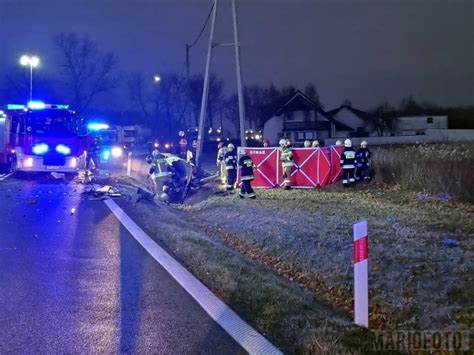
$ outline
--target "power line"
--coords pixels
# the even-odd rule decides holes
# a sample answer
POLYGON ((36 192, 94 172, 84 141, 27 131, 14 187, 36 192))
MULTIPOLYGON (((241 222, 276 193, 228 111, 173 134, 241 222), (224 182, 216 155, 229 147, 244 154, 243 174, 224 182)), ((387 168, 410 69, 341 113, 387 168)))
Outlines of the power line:
POLYGON ((212 13, 214 6, 214 2, 211 7, 208 15, 204 24, 199 33, 197 37, 191 45, 189 45, 189 49, 191 48, 198 42, 202 35, 208 23, 212 13))

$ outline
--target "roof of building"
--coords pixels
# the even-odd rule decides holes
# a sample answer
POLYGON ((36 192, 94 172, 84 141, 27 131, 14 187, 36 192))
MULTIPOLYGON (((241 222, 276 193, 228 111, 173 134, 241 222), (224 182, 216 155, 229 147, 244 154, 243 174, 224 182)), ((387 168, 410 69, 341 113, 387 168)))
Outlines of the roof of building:
POLYGON ((355 109, 353 107, 346 105, 341 105, 341 106, 335 109, 328 111, 327 113, 333 116, 334 115, 341 111, 341 110, 346 109, 350 111, 355 115, 365 120, 367 117, 367 112, 361 110, 355 109))
POLYGON ((339 121, 334 118, 332 114, 323 110, 319 105, 306 95, 302 91, 298 90, 287 100, 285 104, 276 111, 272 116, 279 116, 286 112, 313 110, 317 112, 327 119, 335 124, 337 130, 354 131, 354 128, 350 127, 339 121))

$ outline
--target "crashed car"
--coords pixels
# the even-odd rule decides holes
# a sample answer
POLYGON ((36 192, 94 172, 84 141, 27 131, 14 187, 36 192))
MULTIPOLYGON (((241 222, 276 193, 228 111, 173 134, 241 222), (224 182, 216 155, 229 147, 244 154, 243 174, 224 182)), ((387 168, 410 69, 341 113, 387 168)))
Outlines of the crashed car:
MULTIPOLYGON (((173 154, 167 153, 159 153, 165 157, 167 164, 167 169, 169 174, 165 177, 160 178, 166 181, 159 185, 162 186, 162 191, 156 191, 157 194, 161 200, 171 203, 182 203, 193 188, 196 188, 209 181, 210 174, 200 169, 195 165, 184 160, 173 154)), ((146 159, 147 163, 150 164, 153 162, 153 157, 151 153, 146 159)))

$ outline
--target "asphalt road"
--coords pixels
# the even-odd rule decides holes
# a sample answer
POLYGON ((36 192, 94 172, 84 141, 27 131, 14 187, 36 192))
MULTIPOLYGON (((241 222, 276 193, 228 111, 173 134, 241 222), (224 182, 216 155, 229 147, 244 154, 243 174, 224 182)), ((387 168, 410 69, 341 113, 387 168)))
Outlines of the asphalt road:
POLYGON ((81 199, 82 186, 72 182, 63 182, 42 178, 38 180, 22 180, 10 177, 0 182, 0 353, 180 353, 241 353, 243 349, 202 310, 199 306, 135 240, 113 215, 102 201, 90 201, 81 199), (77 210, 71 215, 72 207, 77 210))

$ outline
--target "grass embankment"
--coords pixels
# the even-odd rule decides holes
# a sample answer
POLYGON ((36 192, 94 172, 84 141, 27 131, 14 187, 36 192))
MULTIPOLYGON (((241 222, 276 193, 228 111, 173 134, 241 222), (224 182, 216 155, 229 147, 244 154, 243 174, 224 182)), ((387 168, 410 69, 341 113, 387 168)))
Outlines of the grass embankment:
POLYGON ((370 268, 371 328, 386 329, 433 329, 456 328, 468 329, 473 323, 473 310, 471 296, 474 290, 472 276, 474 213, 472 205, 447 201, 420 199, 418 195, 403 193, 397 190, 368 190, 362 189, 346 191, 339 188, 332 188, 324 191, 296 190, 292 191, 272 190, 258 192, 258 199, 254 201, 242 200, 235 195, 224 197, 213 196, 194 205, 181 207, 182 212, 147 204, 132 205, 126 210, 152 235, 157 237, 218 295, 288 352, 302 352, 343 351, 349 342, 357 344, 361 341, 350 322, 352 306, 352 223, 362 218, 369 220, 370 268), (455 240, 455 246, 444 246, 447 239, 455 240))

